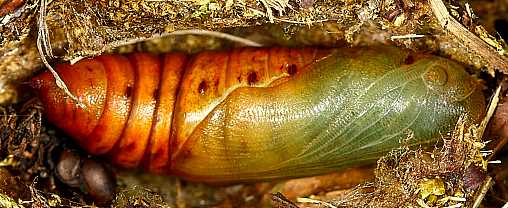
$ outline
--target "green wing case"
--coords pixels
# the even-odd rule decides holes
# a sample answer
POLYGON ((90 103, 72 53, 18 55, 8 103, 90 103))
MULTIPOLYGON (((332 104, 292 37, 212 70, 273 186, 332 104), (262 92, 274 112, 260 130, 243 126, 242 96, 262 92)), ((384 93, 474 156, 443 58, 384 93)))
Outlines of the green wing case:
POLYGON ((435 143, 441 137, 452 130, 460 115, 466 115, 470 122, 479 120, 485 108, 484 98, 476 81, 457 63, 436 56, 413 54, 393 48, 355 49, 336 50, 331 56, 312 64, 313 69, 292 78, 288 81, 276 86, 262 88, 244 87, 234 90, 199 124, 178 154, 173 159, 172 170, 190 179, 205 181, 243 181, 304 176, 327 172, 347 166, 361 164, 375 160, 389 151, 400 146, 401 142, 412 145, 435 143))

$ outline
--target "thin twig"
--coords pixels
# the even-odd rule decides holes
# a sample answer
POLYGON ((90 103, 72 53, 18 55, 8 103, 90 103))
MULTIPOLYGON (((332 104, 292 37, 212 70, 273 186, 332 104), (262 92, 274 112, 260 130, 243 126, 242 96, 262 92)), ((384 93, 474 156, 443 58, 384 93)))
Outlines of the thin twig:
POLYGON ((490 68, 492 70, 499 70, 508 75, 508 58, 505 57, 498 54, 496 50, 490 46, 481 39, 467 29, 450 15, 445 6, 442 0, 429 0, 431 8, 440 24, 445 30, 449 32, 459 40, 461 41, 463 45, 467 46, 471 51, 475 55, 483 58, 486 62, 487 68, 490 68))
MULTIPOLYGON (((478 137, 478 138, 482 138, 486 128, 494 113, 499 102, 499 95, 501 90, 501 86, 502 85, 498 86, 490 102, 488 107, 487 112, 479 127, 477 131, 478 137)), ((490 158, 489 156, 489 161, 492 156, 492 154, 490 158)))
POLYGON ((256 47, 262 47, 263 45, 261 44, 245 38, 240 37, 225 33, 213 31, 197 29, 190 29, 188 30, 178 30, 170 33, 167 35, 202 35, 219 38, 229 40, 235 42, 241 43, 247 46, 256 47))
POLYGON ((48 30, 46 22, 46 0, 40 0, 40 4, 38 24, 37 47, 40 54, 41 60, 48 69, 52 74, 55 79, 55 82, 58 87, 63 90, 65 94, 69 96, 73 101, 75 101, 78 106, 84 109, 87 107, 77 99, 78 98, 71 93, 68 89, 64 81, 60 77, 57 72, 53 69, 45 57, 54 58, 52 51, 48 30))
POLYGON ((39 15, 38 26, 38 35, 37 39, 38 49, 43 51, 39 51, 50 58, 54 58, 54 56, 52 52, 50 39, 46 22, 46 18, 47 16, 46 11, 47 3, 46 5, 46 0, 41 0, 40 3, 39 15))
POLYGON ((458 208, 463 206, 463 204, 461 203, 457 203, 457 204, 445 207, 442 208, 458 208))
POLYGON ((407 34, 405 35, 395 35, 390 37, 390 38, 392 41, 398 39, 412 39, 421 38, 425 36, 426 35, 416 34, 407 34))
POLYGON ((316 20, 302 21, 290 20, 273 17, 271 17, 261 11, 258 10, 253 8, 247 8, 251 11, 261 16, 281 22, 296 24, 309 25, 311 25, 315 23, 320 23, 332 21, 336 21, 336 19, 326 19, 316 20))
POLYGON ((234 42, 238 42, 250 47, 263 47, 263 45, 254 41, 244 38, 225 33, 214 31, 195 29, 190 29, 188 30, 178 30, 173 32, 167 33, 155 34, 150 37, 146 38, 143 37, 130 39, 128 40, 114 41, 104 46, 99 52, 102 52, 112 48, 123 46, 156 39, 165 37, 173 35, 202 35, 215 37, 224 39, 229 40, 234 42))
POLYGON ((492 178, 493 177, 487 176, 485 179, 483 184, 474 202, 472 207, 474 208, 478 208, 483 200, 483 199, 488 191, 493 185, 494 184, 492 178))
POLYGON ((276 193, 271 194, 272 202, 272 206, 274 202, 275 203, 279 205, 277 206, 273 206, 276 207, 295 208, 299 208, 298 206, 284 196, 282 193, 278 192, 276 193))
POLYGON ((312 203, 316 204, 323 205, 330 208, 337 208, 337 207, 327 202, 322 201, 308 198, 297 198, 297 202, 300 203, 312 203))
POLYGON ((321 23, 331 21, 333 20, 329 19, 314 20, 308 21, 300 21, 290 20, 282 19, 274 17, 274 20, 280 21, 281 22, 297 24, 301 24, 310 25, 316 23, 321 23))
MULTIPOLYGON (((508 138, 507 136, 503 134, 503 136, 501 136, 500 140, 495 146, 493 150, 491 150, 489 157, 488 156, 487 160, 491 160, 495 157, 498 152, 502 150, 502 149, 508 142, 508 138)), ((506 81, 506 79, 503 79, 497 89, 495 94, 494 97, 493 97, 490 105, 494 105, 497 107, 500 99, 500 95, 499 97, 500 92, 503 87, 502 86, 506 81), (495 104, 494 102, 495 100, 495 104)))

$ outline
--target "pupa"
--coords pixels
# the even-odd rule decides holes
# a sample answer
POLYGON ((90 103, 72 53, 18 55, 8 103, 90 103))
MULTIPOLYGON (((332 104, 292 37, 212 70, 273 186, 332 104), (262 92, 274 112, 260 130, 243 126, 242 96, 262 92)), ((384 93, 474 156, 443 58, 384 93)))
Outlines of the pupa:
POLYGON ((453 128, 459 117, 465 116, 469 123, 477 122, 485 110, 485 99, 478 82, 459 64, 445 58, 388 47, 330 49, 243 48, 226 51, 208 51, 193 55, 176 53, 158 54, 137 53, 126 55, 103 55, 73 64, 59 64, 55 68, 71 91, 87 108, 81 108, 58 88, 51 73, 45 72, 33 78, 32 85, 37 91, 47 113, 47 119, 66 132, 91 154, 108 156, 115 164, 125 167, 143 167, 152 172, 178 175, 191 180, 210 182, 237 182, 299 177, 320 174, 346 167, 371 162, 404 143, 410 146, 433 143, 453 128))

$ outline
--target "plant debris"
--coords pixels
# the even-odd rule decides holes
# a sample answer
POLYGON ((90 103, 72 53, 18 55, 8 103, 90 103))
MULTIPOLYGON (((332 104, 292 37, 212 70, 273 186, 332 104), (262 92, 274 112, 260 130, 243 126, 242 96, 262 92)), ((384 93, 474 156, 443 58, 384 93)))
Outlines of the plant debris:
POLYGON ((371 183, 366 183, 355 188, 338 198, 326 200, 326 197, 315 196, 314 199, 326 202, 336 207, 432 207, 436 206, 443 207, 450 206, 467 207, 473 204, 476 191, 485 178, 486 163, 479 152, 484 146, 476 136, 474 127, 466 130, 463 123, 459 123, 454 133, 444 140, 444 144, 442 148, 437 147, 431 151, 400 149, 395 151, 379 160, 376 170, 376 179, 371 183))
MULTIPOLYGON (((48 65, 63 61, 76 60, 105 53, 125 53, 138 51, 155 52, 181 51, 192 53, 200 51, 242 46, 288 46, 292 47, 313 46, 331 47, 360 45, 389 44, 416 50, 425 50, 446 55, 479 71, 485 68, 492 76, 496 70, 507 74, 507 46, 492 29, 497 17, 488 19, 484 28, 476 15, 486 13, 495 13, 502 17, 504 7, 487 7, 478 12, 476 4, 493 5, 478 1, 472 2, 473 8, 466 2, 454 1, 444 3, 440 0, 422 1, 400 0, 370 0, 360 1, 266 0, 218 1, 208 0, 184 1, 128 0, 94 1, 88 0, 68 1, 0 0, 0 105, 19 102, 25 98, 28 90, 22 87, 28 78, 41 68, 45 58, 48 65)), ((352 169, 328 175, 282 181, 217 187, 184 182, 179 179, 134 173, 130 171, 114 170, 118 177, 119 190, 112 205, 121 206, 154 207, 216 206, 223 207, 251 207, 268 206, 271 202, 280 207, 355 207, 412 206, 416 207, 447 206, 457 207, 478 206, 486 196, 488 204, 500 205, 496 198, 508 200, 508 172, 504 163, 508 158, 502 144, 495 151, 503 164, 492 164, 486 169, 488 163, 481 157, 488 153, 481 149, 484 143, 479 140, 480 130, 466 129, 459 123, 457 131, 450 135, 444 135, 444 145, 431 150, 410 150, 402 148, 379 160, 374 181, 364 182, 374 176, 370 168, 352 169), (492 179, 489 173, 496 173, 492 179), (358 183, 363 184, 352 189, 358 183)), ((2 108, 0 147, 0 177, 8 179, 3 187, 29 187, 24 190, 11 189, 0 193, 0 204, 14 207, 31 206, 48 207, 59 206, 82 207, 93 202, 78 186, 68 186, 54 175, 61 149, 74 149, 72 143, 42 124, 41 109, 32 102, 24 106, 2 108)), ((77 150, 80 160, 90 159, 77 150)), ((91 159, 100 162, 100 157, 91 159)))
MULTIPOLYGON (((71 206, 80 207, 87 204, 79 200, 74 201, 66 198, 57 193, 58 186, 55 182, 53 171, 54 163, 52 156, 57 146, 63 147, 60 141, 55 135, 47 134, 45 129, 42 125, 42 110, 39 104, 33 100, 29 100, 23 105, 0 108, 0 156, 4 159, 0 163, 0 178, 2 182, 0 185, 0 193, 4 203, 10 203, 9 206, 16 207, 23 207, 26 205, 37 207, 71 206)), ((69 189, 65 192, 69 193, 69 189)))
POLYGON ((490 74, 494 75, 495 71, 498 70, 504 73, 508 73, 508 58, 503 56, 502 45, 503 44, 488 36, 480 29, 480 37, 484 37, 483 40, 478 37, 467 29, 456 20, 450 16, 444 4, 441 0, 430 0, 430 5, 439 23, 444 29, 445 31, 450 32, 452 36, 456 37, 456 41, 463 45, 467 45, 470 56, 477 56, 481 57, 480 62, 488 69, 490 74), (491 45, 495 45, 495 50, 491 45), (501 51, 501 54, 496 53, 501 51))
POLYGON ((117 195, 111 207, 154 207, 167 208, 172 207, 164 201, 160 195, 148 189, 143 188, 139 187, 131 187, 133 188, 122 189, 117 195))

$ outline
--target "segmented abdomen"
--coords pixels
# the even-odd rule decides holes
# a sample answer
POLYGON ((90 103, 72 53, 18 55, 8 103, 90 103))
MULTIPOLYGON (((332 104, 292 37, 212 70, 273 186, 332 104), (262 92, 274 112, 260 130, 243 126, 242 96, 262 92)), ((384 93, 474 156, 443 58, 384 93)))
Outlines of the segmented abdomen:
POLYGON ((204 52, 190 57, 180 54, 151 55, 147 54, 111 55, 84 60, 74 65, 65 64, 57 66, 57 70, 70 89, 87 108, 82 110, 58 89, 49 73, 44 73, 33 80, 34 87, 39 90, 50 120, 73 137, 91 154, 107 154, 115 163, 127 167, 143 166, 154 172, 171 172, 194 180, 209 181, 246 181, 275 178, 305 176, 327 172, 345 166, 372 161, 404 142, 411 145, 433 142, 450 130, 461 115, 467 115, 470 122, 479 120, 485 106, 484 99, 476 81, 471 78, 459 64, 438 57, 416 54, 394 48, 381 47, 372 49, 360 48, 330 50, 273 48, 269 49, 237 49, 226 52, 204 52))
POLYGON ((224 52, 205 52, 189 57, 183 54, 173 53, 158 55, 138 53, 125 56, 119 55, 106 55, 83 60, 74 65, 62 64, 56 67, 58 72, 71 91, 77 96, 81 102, 87 104, 87 109, 81 109, 65 96, 53 83, 53 78, 49 73, 45 73, 34 79, 34 87, 40 89, 41 98, 47 109, 48 119, 64 130, 91 154, 108 154, 116 164, 127 167, 139 166, 142 161, 144 166, 154 172, 166 172, 172 153, 176 152, 196 126, 215 106, 236 88, 244 86, 264 87, 282 82, 288 76, 302 73, 306 66, 312 63, 317 59, 329 54, 329 50, 276 48, 266 49, 245 48, 224 52))

